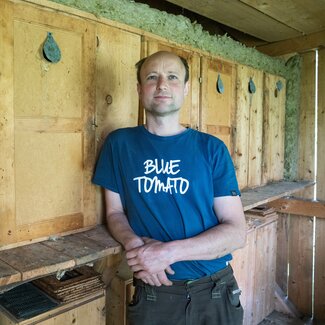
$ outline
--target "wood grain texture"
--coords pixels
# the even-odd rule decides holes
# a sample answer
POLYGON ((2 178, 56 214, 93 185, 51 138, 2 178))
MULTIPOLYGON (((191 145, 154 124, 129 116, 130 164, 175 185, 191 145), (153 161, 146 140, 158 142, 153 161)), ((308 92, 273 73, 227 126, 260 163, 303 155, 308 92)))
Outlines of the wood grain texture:
POLYGON ((317 185, 317 199, 325 201, 325 147, 325 90, 325 50, 321 49, 318 53, 318 107, 318 126, 317 157, 317 179, 316 177, 317 185))
POLYGON ((315 274, 314 291, 315 289, 314 298, 314 318, 320 321, 325 321, 325 294, 324 290, 325 286, 325 253, 324 255, 325 247, 325 235, 324 237, 325 229, 325 220, 323 219, 316 218, 316 229, 315 252, 315 274))
POLYGON ((289 238, 289 267, 288 292, 288 297, 298 309, 300 311, 305 315, 311 315, 312 311, 312 266, 313 244, 313 222, 312 218, 308 218, 296 215, 290 215, 289 238))
POLYGON ((263 129, 263 163, 262 184, 283 179, 284 165, 284 140, 285 134, 284 130, 285 124, 285 110, 286 88, 286 81, 281 77, 265 73, 264 76, 264 106, 263 129), (282 86, 281 90, 277 89, 277 82, 281 82, 282 86))

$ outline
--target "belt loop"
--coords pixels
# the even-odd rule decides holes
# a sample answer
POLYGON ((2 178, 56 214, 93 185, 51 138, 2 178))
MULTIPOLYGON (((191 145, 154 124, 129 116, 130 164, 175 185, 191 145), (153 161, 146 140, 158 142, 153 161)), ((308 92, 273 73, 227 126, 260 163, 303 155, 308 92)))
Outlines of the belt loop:
POLYGON ((211 292, 211 299, 217 299, 221 298, 221 288, 225 283, 224 281, 218 280, 219 281, 215 281, 215 283, 211 292))
POLYGON ((157 299, 155 289, 151 286, 147 284, 145 284, 146 299, 147 301, 151 301, 155 302, 157 299))

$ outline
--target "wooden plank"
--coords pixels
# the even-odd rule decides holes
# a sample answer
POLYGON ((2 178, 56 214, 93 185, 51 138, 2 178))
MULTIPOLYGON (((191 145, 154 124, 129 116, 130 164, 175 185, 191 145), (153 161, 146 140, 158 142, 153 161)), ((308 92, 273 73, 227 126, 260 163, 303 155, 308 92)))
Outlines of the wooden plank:
POLYGON ((293 214, 312 217, 312 215, 320 218, 325 218, 325 202, 319 202, 299 199, 289 198, 282 198, 268 203, 268 206, 274 207, 278 212, 293 214))
POLYGON ((324 291, 325 285, 325 253, 324 255, 325 247, 325 235, 324 237, 325 229, 325 220, 323 219, 316 218, 316 230, 315 253, 315 277, 314 290, 315 290, 314 297, 314 316, 316 320, 325 321, 325 289, 324 291))
POLYGON ((264 75, 264 101, 263 136, 263 164, 262 183, 265 184, 271 181, 277 181, 283 179, 284 163, 284 138, 285 134, 284 130, 285 120, 285 113, 286 83, 284 78, 266 73, 264 75), (276 88, 278 82, 281 82, 282 86, 280 90, 276 88))
MULTIPOLYGON (((0 260, 0 287, 2 286, 6 286, 7 284, 21 281, 21 273, 14 269, 6 263, 0 260)), ((1 293, 1 288, 0 291, 1 293)))
POLYGON ((0 232, 0 247, 7 243, 11 243, 16 241, 15 234, 15 225, 14 218, 15 212, 14 161, 14 121, 13 98, 13 28, 12 20, 13 12, 13 5, 7 1, 1 1, 0 4, 0 44, 0 69, 1 73, 0 84, 0 95, 1 99, 0 104, 0 146, 1 150, 0 159, 0 213, 1 217, 0 232))
POLYGON ((112 238, 107 229, 106 225, 99 225, 94 228, 85 232, 79 234, 94 241, 95 241, 103 247, 104 247, 106 252, 107 252, 107 255, 116 254, 122 252, 122 246, 112 238))
POLYGON ((306 6, 305 0, 287 0, 284 2, 280 0, 267 0, 262 2, 255 0, 240 0, 240 1, 271 17, 273 17, 280 22, 305 34, 307 34, 325 29, 325 25, 323 17, 325 10, 325 5, 323 1, 312 1, 306 6))
POLYGON ((314 49, 321 48, 325 46, 325 31, 320 31, 311 34, 297 37, 264 45, 256 46, 256 49, 268 55, 273 56, 278 56, 291 53, 308 51, 314 49))
POLYGON ((289 232, 289 216, 286 214, 280 213, 278 218, 277 229, 277 243, 276 266, 276 281, 277 285, 281 288, 285 295, 287 295, 288 270, 288 244, 289 240, 288 236, 289 232))
POLYGON ((305 315, 310 316, 312 313, 312 273, 313 265, 312 267, 313 244, 313 219, 295 215, 290 215, 289 238, 289 268, 288 293, 288 297, 298 309, 300 311, 305 315))
POLYGON ((237 65, 237 99, 236 120, 235 135, 234 162, 236 170, 238 183, 240 188, 253 187, 261 185, 262 144, 263 107, 262 103, 263 99, 263 72, 241 65, 237 65), (248 85, 251 78, 254 82, 256 89, 256 93, 250 93, 248 85))
MULTIPOLYGON (((313 180, 315 177, 315 155, 314 157, 315 149, 315 52, 311 52, 302 55, 302 62, 300 94, 300 112, 299 135, 299 146, 298 169, 298 178, 308 180, 313 180)), ((309 199, 313 199, 314 193, 314 188, 310 188, 296 195, 309 199)))
POLYGON ((42 243, 42 244, 51 248, 61 253, 69 256, 75 260, 75 265, 80 265, 95 261, 108 255, 112 254, 116 254, 120 249, 120 245, 115 241, 107 234, 107 240, 104 241, 107 244, 110 238, 109 245, 102 245, 98 240, 94 240, 87 236, 85 236, 81 233, 79 234, 75 234, 68 236, 59 238, 55 240, 51 241, 46 241, 42 243))
POLYGON ((289 39, 300 35, 300 32, 259 11, 239 1, 219 1, 217 6, 214 1, 206 0, 199 1, 195 0, 167 0, 170 2, 209 18, 246 33, 269 42, 275 41, 281 39, 289 39))
POLYGON ((255 229, 250 229, 247 234, 246 244, 244 248, 237 250, 233 252, 233 259, 231 262, 238 285, 242 292, 240 299, 244 310, 244 325, 251 325, 254 307, 253 295, 255 274, 255 265, 256 237, 256 233, 255 229))
MULTIPOLYGON (((325 85, 325 50, 323 49, 318 52, 318 106, 318 125, 317 129, 318 134, 317 147, 317 196, 316 196, 318 200, 325 200, 325 146, 325 91, 324 93, 325 85)), ((325 40, 325 34, 324 37, 325 40)))
POLYGON ((257 324, 261 321, 274 310, 274 298, 275 280, 276 258, 276 222, 272 222, 261 226, 256 229, 256 245, 255 268, 254 296, 253 320, 252 324, 257 324))
POLYGON ((71 268, 75 266, 75 261, 71 257, 54 250, 40 243, 33 244, 2 251, 0 253, 0 259, 15 269, 21 272, 21 277, 22 281, 29 280, 45 275, 55 273, 59 270, 71 268))
POLYGON ((246 211, 260 205, 267 203, 285 196, 288 196, 296 192, 304 189, 313 185, 315 182, 305 181, 294 182, 286 181, 279 182, 271 183, 270 184, 252 189, 247 189, 241 192, 241 198, 244 209, 246 211))
POLYGON ((206 57, 203 57, 201 61, 201 75, 202 79, 201 88, 201 102, 200 113, 201 115, 200 128, 203 132, 216 131, 216 133, 210 133, 213 135, 221 139, 226 145, 231 154, 233 153, 232 132, 231 133, 235 111, 235 86, 236 70, 233 64, 223 61, 206 57), (218 78, 220 78, 224 87, 224 92, 218 92, 216 87, 218 78), (225 134, 224 130, 229 130, 229 133, 225 134), (223 132, 218 133, 219 129, 223 132))

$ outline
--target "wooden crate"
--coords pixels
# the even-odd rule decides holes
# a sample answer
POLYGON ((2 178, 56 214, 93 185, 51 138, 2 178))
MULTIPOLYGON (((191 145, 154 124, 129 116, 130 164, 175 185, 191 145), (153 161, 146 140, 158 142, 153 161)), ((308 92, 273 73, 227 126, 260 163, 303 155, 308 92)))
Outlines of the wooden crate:
POLYGON ((20 321, 15 320, 13 316, 2 310, 0 312, 0 324, 3 325, 64 325, 68 324, 87 325, 91 324, 98 325, 106 325, 105 306, 105 291, 100 289, 97 293, 82 299, 66 304, 62 305, 44 313, 26 320, 20 321))
POLYGON ((274 310, 275 304, 275 300, 274 296, 275 286, 276 254, 276 248, 277 238, 276 234, 277 224, 277 216, 273 214, 269 219, 259 217, 255 219, 250 217, 249 228, 247 235, 247 242, 245 247, 233 253, 234 259, 232 263, 235 275, 242 292, 241 300, 244 310, 244 325, 256 325, 274 310))

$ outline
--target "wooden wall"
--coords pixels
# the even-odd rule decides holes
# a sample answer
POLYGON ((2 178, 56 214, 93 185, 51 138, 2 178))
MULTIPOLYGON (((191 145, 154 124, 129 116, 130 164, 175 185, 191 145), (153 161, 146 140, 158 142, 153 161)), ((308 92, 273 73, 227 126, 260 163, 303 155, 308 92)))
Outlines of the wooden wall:
POLYGON ((289 300, 305 315, 312 316, 317 320, 325 321, 325 242, 324 238, 325 228, 324 207, 325 195, 325 92, 325 49, 318 52, 318 79, 316 83, 316 51, 309 52, 302 55, 303 59, 301 86, 300 121, 299 166, 299 177, 305 179, 316 180, 316 194, 314 198, 314 187, 298 194, 300 198, 319 201, 319 210, 306 209, 306 203, 300 206, 301 216, 296 212, 289 214, 281 214, 278 225, 277 275, 276 275, 277 283, 288 296, 289 300), (316 88, 318 96, 318 101, 316 104, 316 88), (317 144, 314 141, 317 133, 317 144), (317 157, 314 153, 317 146, 317 157), (315 240, 315 249, 312 245, 315 240), (317 113, 317 121, 314 120, 317 113), (315 121, 317 125, 315 132, 315 121), (289 264, 289 275, 287 268, 289 264))

